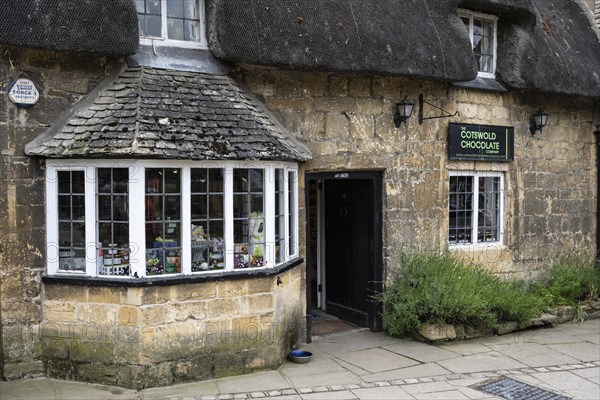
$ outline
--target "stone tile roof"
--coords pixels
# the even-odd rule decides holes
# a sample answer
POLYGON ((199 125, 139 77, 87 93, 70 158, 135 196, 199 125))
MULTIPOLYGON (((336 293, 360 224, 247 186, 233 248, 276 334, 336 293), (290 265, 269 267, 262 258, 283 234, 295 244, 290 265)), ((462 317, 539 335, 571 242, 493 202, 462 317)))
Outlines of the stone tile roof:
POLYGON ((114 74, 103 87, 91 93, 60 121, 26 146, 26 154, 51 158, 66 158, 99 157, 210 160, 307 160, 312 157, 308 148, 294 138, 263 106, 228 76, 157 69, 143 67, 135 68, 128 67, 114 74))

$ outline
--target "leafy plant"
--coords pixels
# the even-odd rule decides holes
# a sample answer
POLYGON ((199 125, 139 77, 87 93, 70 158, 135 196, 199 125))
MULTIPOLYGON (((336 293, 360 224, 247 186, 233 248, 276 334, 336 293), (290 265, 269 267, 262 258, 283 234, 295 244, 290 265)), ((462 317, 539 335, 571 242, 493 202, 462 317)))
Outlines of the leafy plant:
POLYGON ((376 298, 384 303, 383 321, 389 334, 401 336, 416 330, 421 322, 438 324, 449 323, 457 323, 485 328, 491 328, 500 322, 509 321, 524 322, 532 318, 542 310, 544 305, 540 298, 530 293, 521 284, 504 281, 476 265, 456 259, 450 252, 443 253, 409 253, 403 255, 401 267, 394 279, 388 283, 384 292, 376 298))
POLYGON ((586 300, 598 300, 599 296, 598 291, 600 287, 600 271, 595 264, 595 260, 582 257, 561 257, 556 263, 543 274, 539 282, 534 285, 534 291, 540 297, 550 306, 567 305, 577 305, 578 302, 586 300))

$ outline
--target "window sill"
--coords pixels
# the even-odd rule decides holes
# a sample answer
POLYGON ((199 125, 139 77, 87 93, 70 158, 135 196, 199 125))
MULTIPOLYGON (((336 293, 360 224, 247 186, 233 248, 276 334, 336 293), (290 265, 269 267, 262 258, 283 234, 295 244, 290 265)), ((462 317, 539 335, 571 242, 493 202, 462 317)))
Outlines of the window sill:
POLYGON ((179 275, 171 277, 137 278, 127 278, 121 279, 97 277, 62 275, 47 275, 42 277, 42 282, 46 284, 67 284, 87 286, 128 287, 169 286, 173 285, 230 280, 247 279, 259 277, 265 277, 277 275, 293 268, 303 263, 305 259, 298 257, 276 267, 268 269, 247 269, 213 273, 206 273, 194 275, 179 275))
POLYGON ((479 77, 471 81, 465 82, 453 82, 452 85, 459 88, 476 89, 492 92, 503 93, 510 91, 493 78, 479 77))
POLYGON ((141 66, 164 69, 171 69, 181 71, 226 75, 232 69, 228 64, 215 58, 209 50, 198 47, 184 48, 166 45, 154 46, 146 44, 140 44, 136 53, 128 58, 128 66, 135 67, 141 66))
POLYGON ((448 247, 452 249, 453 248, 472 247, 476 247, 478 248, 483 247, 487 247, 491 246, 505 248, 503 247, 507 247, 500 242, 496 241, 497 242, 489 242, 467 243, 448 243, 448 247))

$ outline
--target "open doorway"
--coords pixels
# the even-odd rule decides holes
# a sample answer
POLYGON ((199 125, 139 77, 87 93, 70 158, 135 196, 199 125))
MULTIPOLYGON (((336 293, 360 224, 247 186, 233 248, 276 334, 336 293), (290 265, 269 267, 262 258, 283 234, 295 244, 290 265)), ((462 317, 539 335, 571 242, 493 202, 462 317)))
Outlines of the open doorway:
POLYGON ((373 294, 381 291, 383 276, 382 245, 382 172, 358 172, 310 173, 306 175, 307 239, 307 309, 315 316, 331 315, 361 327, 367 327, 375 332, 381 329, 380 304, 371 300, 373 294))

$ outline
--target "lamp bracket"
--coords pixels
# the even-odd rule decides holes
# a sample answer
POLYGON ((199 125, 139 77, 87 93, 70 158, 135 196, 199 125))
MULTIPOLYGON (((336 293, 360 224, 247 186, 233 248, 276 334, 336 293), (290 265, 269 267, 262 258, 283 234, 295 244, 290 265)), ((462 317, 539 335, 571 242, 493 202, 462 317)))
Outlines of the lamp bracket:
POLYGON ((460 115, 458 111, 453 114, 425 100, 424 99, 422 94, 419 94, 419 105, 418 120, 419 124, 422 124, 423 120, 452 117, 460 115), (428 117, 423 117, 423 109, 425 103, 441 111, 441 115, 428 117))

